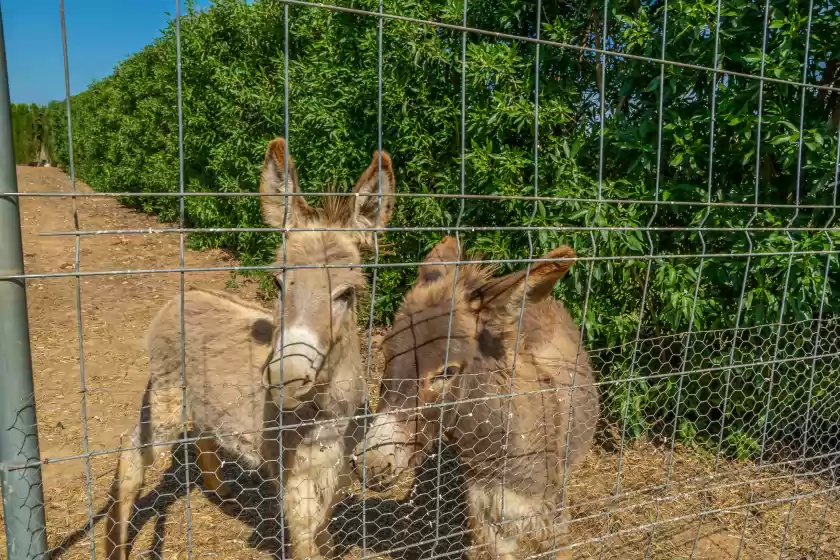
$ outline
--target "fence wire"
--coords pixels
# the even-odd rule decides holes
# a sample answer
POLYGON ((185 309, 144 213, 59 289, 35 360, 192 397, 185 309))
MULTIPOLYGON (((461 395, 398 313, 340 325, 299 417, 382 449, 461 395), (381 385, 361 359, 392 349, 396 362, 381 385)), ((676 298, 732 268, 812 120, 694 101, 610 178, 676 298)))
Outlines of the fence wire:
MULTIPOLYGON (((177 186, 168 177, 147 193, 138 177, 122 177, 118 193, 76 187, 81 158, 114 157, 98 148, 74 150, 74 139, 88 119, 74 114, 64 1, 59 8, 64 62, 67 185, 3 194, 3 198, 42 212, 70 198, 73 227, 42 222, 24 245, 74 239, 73 260, 69 268, 0 272, 0 282, 27 282, 32 310, 49 286, 72 280, 79 383, 72 397, 43 356, 66 343, 33 330, 35 403, 57 427, 38 422, 41 459, 0 463, 2 474, 43 469, 50 557, 207 556, 321 558, 641 558, 840 557, 840 330, 834 305, 840 149, 840 68, 823 19, 840 16, 835 4, 809 1, 805 17, 798 3, 717 1, 698 8, 693 29, 680 28, 669 16, 687 13, 683 3, 589 4, 522 2, 495 3, 503 29, 525 29, 519 34, 476 26, 488 5, 441 1, 428 16, 417 17, 417 7, 379 0, 356 6, 293 0, 221 1, 203 11, 176 3, 173 34, 175 71, 174 97, 177 143, 177 186), (199 68, 181 35, 212 10, 259 10, 275 15, 264 35, 281 37, 272 65, 257 72, 282 81, 282 136, 267 144, 259 187, 208 189, 209 172, 191 165, 190 150, 209 150, 189 128, 203 94, 187 81, 199 68), (296 80, 308 45, 347 16, 371 42, 359 44, 359 66, 336 81, 365 73, 363 46, 376 57, 375 108, 354 115, 376 126, 352 142, 375 138, 375 152, 352 190, 342 192, 309 182, 301 189, 293 155, 302 152, 301 179, 316 168, 311 140, 292 126, 297 119, 316 129, 319 121, 293 100, 310 84, 296 80), (420 52, 423 41, 444 43, 436 68, 451 62, 452 108, 451 173, 414 180, 429 163, 402 147, 413 131, 396 130, 389 91, 394 51, 420 52), (591 111, 572 124, 589 135, 591 154, 572 153, 557 119, 550 80, 584 79, 583 62, 591 63, 591 83, 579 96, 591 111), (611 161, 641 131, 620 129, 622 111, 655 112, 653 136, 622 173, 646 166, 647 192, 622 187, 611 161), (695 184, 673 184, 685 155, 672 155, 676 103, 700 99, 699 87, 708 88, 708 127, 700 139, 682 136, 695 184), (273 255, 213 266, 187 248, 191 239, 215 247, 230 235, 274 238, 273 255), (743 87, 746 119, 756 126, 739 133, 756 144, 732 171, 714 165, 733 148, 733 134, 721 136, 723 95, 743 87), (84 255, 112 243, 164 245, 177 233, 177 267, 161 258, 84 263, 84 255), (727 51, 740 12, 762 14, 757 74, 727 51), (84 207, 115 210, 112 199, 148 211, 177 198, 170 225, 104 220, 84 207), (148 356, 110 365, 124 374, 107 376, 85 364, 91 350, 124 343, 121 328, 148 356), (512 106, 521 102, 504 87, 513 81, 532 116, 507 120, 483 114, 470 89, 498 93, 512 106), (627 98, 637 85, 607 84, 615 66, 655 65, 648 108, 627 98), (800 118, 780 141, 778 107, 766 110, 771 88, 795 88, 800 118), (211 228, 196 205, 206 200, 247 208, 251 219, 211 228), (685 61, 670 45, 692 33, 712 44, 711 66, 685 61), (805 37, 799 79, 787 79, 777 58, 779 36, 790 51, 805 37), (476 131, 481 119, 533 141, 524 148, 500 132, 488 155, 476 131), (55 402, 79 398, 79 447, 53 441, 75 419, 55 402), (623 51, 616 36, 638 28, 660 43, 623 51), (552 65, 557 52, 578 56, 579 76, 565 76, 552 65), (393 40, 388 26, 432 30, 418 42, 393 40), (134 282, 133 302, 104 298, 116 281, 134 282), (585 27, 565 34, 556 17, 588 12, 585 27), (576 161, 570 188, 560 188, 561 160, 576 161), (679 94, 679 69, 699 75, 688 93, 679 94), (504 73, 487 61, 514 66, 513 54, 527 58, 527 68, 504 73), (159 298, 171 273, 179 277, 168 305, 159 298), (772 146, 796 145, 786 164, 772 146), (815 99, 836 103, 835 112, 818 113, 815 99), (142 326, 122 309, 144 307, 142 326), (238 280, 247 275, 261 286, 249 293, 238 280), (62 474, 78 462, 84 471, 78 480, 62 474), (787 185, 774 165, 794 169, 787 185), (498 187, 487 174, 516 180, 498 187)), ((9 559, 35 557, 12 547, 18 537, 8 525, 9 559)), ((256 159, 238 167, 238 179, 255 176, 256 159)))

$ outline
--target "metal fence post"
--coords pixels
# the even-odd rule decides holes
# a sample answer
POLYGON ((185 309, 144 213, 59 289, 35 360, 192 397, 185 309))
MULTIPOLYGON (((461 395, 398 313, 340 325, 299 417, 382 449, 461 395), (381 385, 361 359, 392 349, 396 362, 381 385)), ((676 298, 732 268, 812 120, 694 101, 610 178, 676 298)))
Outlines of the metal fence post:
MULTIPOLYGON (((32 372, 26 299, 25 280, 0 279, 0 388, 0 484, 2 488, 3 508, 8 560, 39 558, 47 551, 43 493, 32 372), (19 468, 34 461, 34 466, 19 468)), ((18 197, 4 195, 17 193, 17 186, 4 34, 0 13, 0 276, 23 274, 23 262, 18 197)))

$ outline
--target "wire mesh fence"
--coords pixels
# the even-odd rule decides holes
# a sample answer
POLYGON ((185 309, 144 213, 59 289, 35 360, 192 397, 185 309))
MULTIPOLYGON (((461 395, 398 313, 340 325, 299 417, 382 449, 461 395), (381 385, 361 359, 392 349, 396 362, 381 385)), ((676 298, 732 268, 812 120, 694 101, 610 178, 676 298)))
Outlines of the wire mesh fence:
POLYGON ((221 0, 204 9, 176 2, 175 19, 159 40, 82 94, 71 97, 67 30, 61 1, 66 101, 47 107, 54 159, 64 171, 20 168, 2 198, 4 231, 23 234, 23 252, 3 253, 3 289, 4 361, 3 518, 8 558, 170 556, 386 557, 827 558, 839 556, 840 370, 834 300, 840 148, 840 11, 832 2, 497 2, 335 3, 221 0), (27 284, 30 336, 21 315, 27 284))

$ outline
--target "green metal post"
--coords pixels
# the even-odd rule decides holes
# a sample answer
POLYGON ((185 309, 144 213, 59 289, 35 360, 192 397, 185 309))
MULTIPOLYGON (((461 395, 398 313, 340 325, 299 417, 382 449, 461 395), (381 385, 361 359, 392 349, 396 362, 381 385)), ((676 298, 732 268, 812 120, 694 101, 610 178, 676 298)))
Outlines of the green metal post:
POLYGON ((18 196, 14 154, 10 99, 2 20, 0 12, 0 485, 2 496, 8 560, 27 560, 42 557, 46 551, 46 534, 43 496, 27 313, 25 281, 20 279, 8 279, 3 277, 23 274, 23 263, 18 196))

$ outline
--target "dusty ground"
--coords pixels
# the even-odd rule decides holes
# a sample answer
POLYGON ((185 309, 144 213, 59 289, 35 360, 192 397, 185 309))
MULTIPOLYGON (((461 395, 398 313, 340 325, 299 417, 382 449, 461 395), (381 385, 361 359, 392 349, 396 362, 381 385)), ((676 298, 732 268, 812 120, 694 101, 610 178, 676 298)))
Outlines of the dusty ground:
MULTIPOLYGON (((634 558, 736 558, 812 558, 840 558, 840 490, 829 491, 826 479, 798 476, 791 472, 760 470, 747 463, 723 463, 715 470, 713 460, 682 449, 676 454, 669 485, 664 486, 669 462, 668 450, 643 442, 624 451, 620 497, 613 499, 619 455, 603 445, 591 453, 581 471, 570 480, 569 500, 575 520, 572 529, 575 557, 634 558)), ((179 275, 171 273, 83 277, 81 292, 89 451, 113 450, 133 425, 147 377, 142 335, 159 305, 178 293, 179 275)), ((74 278, 33 280, 28 283, 29 311, 42 457, 53 459, 83 453, 82 404, 74 278)), ((188 541, 195 557, 243 559, 264 556, 251 539, 262 509, 246 505, 244 513, 221 507, 193 485, 189 494, 189 514, 192 531, 188 533, 185 469, 178 469, 171 455, 162 455, 150 473, 135 521, 140 530, 134 549, 137 555, 187 558, 188 541)), ((64 558, 90 558, 89 514, 101 511, 117 459, 109 454, 89 459, 92 504, 88 502, 86 461, 79 459, 47 465, 43 474, 50 547, 65 547, 64 558)), ((74 265, 74 237, 39 237, 40 232, 73 229, 70 199, 24 197, 21 202, 26 268, 28 273, 70 271, 74 265)), ((83 237, 81 244, 81 270, 159 269, 178 266, 179 244, 177 234, 83 237)), ((155 219, 120 206, 112 199, 86 198, 78 202, 81 229, 155 227, 155 219)), ((21 192, 70 191, 69 179, 57 169, 18 168, 21 192)), ((228 289, 246 298, 257 299, 254 283, 232 284, 226 272, 186 274, 186 285, 228 289)), ((222 252, 186 252, 186 267, 232 265, 222 252)), ((102 555, 103 526, 98 521, 94 527, 96 554, 102 555)))

